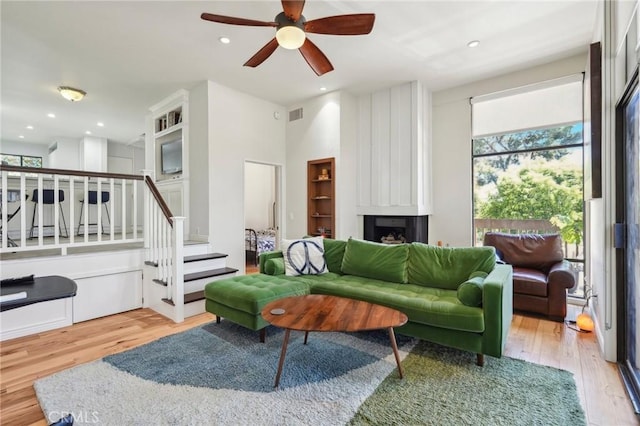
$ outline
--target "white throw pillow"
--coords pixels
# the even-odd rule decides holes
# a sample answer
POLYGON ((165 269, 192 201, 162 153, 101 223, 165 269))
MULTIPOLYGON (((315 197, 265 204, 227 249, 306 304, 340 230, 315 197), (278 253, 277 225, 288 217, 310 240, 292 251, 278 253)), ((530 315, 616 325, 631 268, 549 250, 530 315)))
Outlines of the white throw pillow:
POLYGON ((282 245, 285 267, 285 273, 290 276, 305 275, 313 275, 326 273, 328 271, 324 257, 323 237, 315 237, 309 238, 293 240, 283 240, 282 245))

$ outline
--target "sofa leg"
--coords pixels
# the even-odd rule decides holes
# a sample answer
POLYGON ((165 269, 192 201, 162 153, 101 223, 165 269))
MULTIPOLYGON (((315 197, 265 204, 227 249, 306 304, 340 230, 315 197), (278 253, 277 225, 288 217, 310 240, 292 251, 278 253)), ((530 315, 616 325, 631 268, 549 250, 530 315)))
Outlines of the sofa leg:
POLYGON ((217 315, 216 316, 216 323, 219 324, 220 324, 221 320, 221 317, 217 315))
POLYGON ((484 367, 484 355, 479 353, 477 355, 477 365, 482 367, 483 365, 484 367))
POLYGON ((262 328, 260 331, 260 341, 261 343, 265 343, 266 333, 266 328, 262 328))

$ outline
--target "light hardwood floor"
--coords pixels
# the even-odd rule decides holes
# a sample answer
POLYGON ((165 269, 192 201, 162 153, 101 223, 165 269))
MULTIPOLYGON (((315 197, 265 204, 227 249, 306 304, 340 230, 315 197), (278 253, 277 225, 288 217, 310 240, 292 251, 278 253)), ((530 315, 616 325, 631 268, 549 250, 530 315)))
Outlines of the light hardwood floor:
MULTIPOLYGON (((0 343, 0 423, 4 425, 47 425, 33 390, 33 381, 68 368, 147 343, 163 336, 175 333, 215 320, 212 314, 203 314, 189 318, 183 324, 176 324, 149 309, 141 309, 81 323, 61 329, 7 341, 0 343)), ((602 360, 594 334, 577 333, 563 324, 540 319, 516 315, 513 321, 506 349, 507 356, 565 369, 574 373, 580 399, 590 425, 634 425, 638 424, 618 374, 616 365, 602 360)), ((491 357, 487 357, 485 362, 491 362, 491 357)))

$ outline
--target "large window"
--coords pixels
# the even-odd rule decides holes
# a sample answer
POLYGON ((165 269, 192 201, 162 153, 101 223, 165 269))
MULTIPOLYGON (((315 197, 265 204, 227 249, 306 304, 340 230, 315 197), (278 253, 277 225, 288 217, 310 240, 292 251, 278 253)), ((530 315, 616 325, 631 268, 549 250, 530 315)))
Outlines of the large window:
POLYGON ((472 142, 474 198, 474 228, 476 244, 481 245, 484 234, 490 231, 516 233, 560 233, 564 242, 565 258, 571 261, 579 272, 578 286, 572 296, 583 297, 584 242, 583 203, 583 138, 581 81, 572 81, 567 83, 503 96, 493 97, 484 103, 480 101, 474 105, 474 136, 472 142), (563 106, 557 109, 559 102, 563 106))

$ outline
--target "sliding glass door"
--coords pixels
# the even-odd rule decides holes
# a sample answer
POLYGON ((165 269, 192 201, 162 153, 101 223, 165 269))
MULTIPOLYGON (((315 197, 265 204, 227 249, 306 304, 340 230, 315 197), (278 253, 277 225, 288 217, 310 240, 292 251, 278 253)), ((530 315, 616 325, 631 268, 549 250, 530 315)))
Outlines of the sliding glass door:
POLYGON ((617 163, 618 175, 616 243, 618 250, 617 266, 619 302, 618 306, 624 307, 618 318, 618 323, 623 325, 618 335, 618 354, 621 370, 628 390, 637 413, 640 407, 640 252, 640 93, 638 82, 638 71, 636 71, 633 81, 617 109, 617 163))

